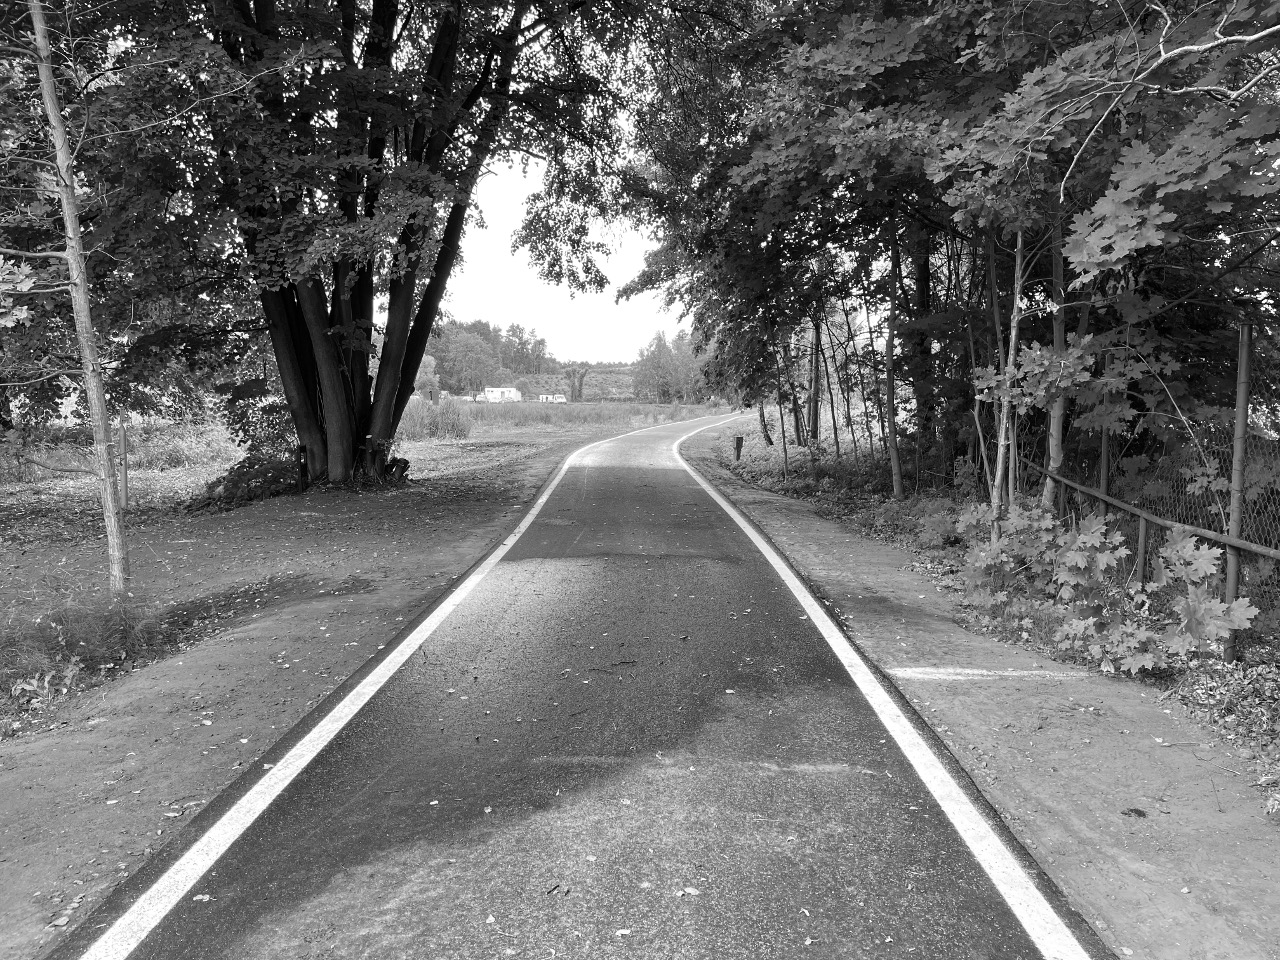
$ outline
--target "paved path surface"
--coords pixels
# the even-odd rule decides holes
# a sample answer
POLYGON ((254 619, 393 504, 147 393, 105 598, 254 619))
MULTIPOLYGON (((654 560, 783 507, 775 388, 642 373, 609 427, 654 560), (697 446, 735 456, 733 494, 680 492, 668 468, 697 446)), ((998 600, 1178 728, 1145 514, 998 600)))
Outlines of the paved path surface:
MULTIPOLYGON (((411 635, 389 648, 266 757, 263 765, 202 814, 164 857, 129 881, 57 951, 59 956, 162 958, 803 957, 1061 958, 1105 955, 1095 937, 1075 916, 1049 913, 1049 923, 1025 920, 1061 899, 1034 871, 997 884, 941 805, 823 635, 776 569, 672 452, 672 443, 694 427, 677 423, 608 441, 576 456, 527 528, 456 604, 435 611, 431 636, 411 635)), ((1025 862, 1025 853, 1000 847, 1009 863, 1025 862)))

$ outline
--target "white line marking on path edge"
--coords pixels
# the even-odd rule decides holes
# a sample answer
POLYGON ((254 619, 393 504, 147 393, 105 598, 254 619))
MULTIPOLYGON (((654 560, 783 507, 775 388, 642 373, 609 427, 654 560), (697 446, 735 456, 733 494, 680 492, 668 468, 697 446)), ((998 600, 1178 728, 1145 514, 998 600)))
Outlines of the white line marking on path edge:
POLYGON ((1091 960, 1085 951, 1008 848, 907 717, 859 653, 850 644, 821 605, 769 543, 724 496, 688 465, 679 451, 681 443, 717 423, 691 431, 674 442, 672 452, 684 468, 746 534, 797 599, 927 787, 1046 960, 1091 960))
POLYGON ((125 960, 195 884, 417 650, 499 562, 533 522, 573 463, 585 452, 597 446, 641 432, 671 425, 667 423, 643 428, 586 445, 573 452, 512 533, 387 656, 192 845, 81 956, 80 960, 125 960))

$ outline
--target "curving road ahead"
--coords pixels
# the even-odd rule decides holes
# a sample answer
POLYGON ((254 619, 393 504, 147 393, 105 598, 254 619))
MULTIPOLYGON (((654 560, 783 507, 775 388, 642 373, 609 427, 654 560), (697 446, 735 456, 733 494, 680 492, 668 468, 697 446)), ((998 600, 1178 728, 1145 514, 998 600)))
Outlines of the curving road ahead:
POLYGON ((1002 828, 908 707, 869 670, 758 533, 733 517, 672 449, 678 438, 718 421, 665 425, 594 445, 574 455, 515 532, 416 628, 401 636, 272 750, 261 765, 202 813, 163 855, 123 886, 55 954, 67 958, 456 958, 527 957, 745 958, 770 957, 1084 958, 1110 955, 1002 828))

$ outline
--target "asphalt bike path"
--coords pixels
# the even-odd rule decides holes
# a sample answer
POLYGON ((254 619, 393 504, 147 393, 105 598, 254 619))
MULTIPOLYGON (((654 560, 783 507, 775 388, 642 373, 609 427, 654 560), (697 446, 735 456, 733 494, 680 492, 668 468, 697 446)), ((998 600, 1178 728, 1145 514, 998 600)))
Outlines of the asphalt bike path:
POLYGON ((58 958, 182 958, 779 957, 1080 958, 1110 955, 983 803, 977 792, 892 688, 863 661, 767 541, 683 463, 675 447, 682 437, 719 419, 653 427, 584 448, 569 459, 513 533, 423 618, 353 677, 203 813, 153 863, 125 883, 53 954, 58 958))

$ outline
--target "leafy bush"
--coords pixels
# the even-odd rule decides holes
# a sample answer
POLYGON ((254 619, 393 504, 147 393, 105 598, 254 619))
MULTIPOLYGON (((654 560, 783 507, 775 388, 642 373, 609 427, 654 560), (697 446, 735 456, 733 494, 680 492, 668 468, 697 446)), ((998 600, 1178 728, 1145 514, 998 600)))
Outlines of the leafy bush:
POLYGON ((283 458, 291 455, 298 442, 296 429, 286 401, 274 391, 274 385, 268 378, 254 378, 234 383, 221 384, 216 390, 223 398, 223 415, 228 428, 234 440, 251 454, 264 458, 283 458))
POLYGON ((297 489, 298 477, 298 468, 295 462, 251 453, 233 466, 223 475, 207 484, 205 495, 190 504, 189 509, 195 510, 209 507, 226 508, 291 492, 297 489))
POLYGON ((1007 604, 1011 595, 1031 595, 1067 606, 1072 611, 1053 637, 1060 649, 1086 655, 1108 672, 1120 668, 1132 673, 1165 667, 1169 656, 1216 651, 1232 629, 1246 628, 1258 612, 1244 597, 1227 604, 1219 597, 1220 548, 1205 546, 1183 528, 1170 531, 1144 583, 1121 576, 1121 562, 1131 555, 1119 530, 1108 529, 1105 515, 1089 515, 1068 528, 1037 504, 1012 507, 992 537, 990 507, 975 506, 964 513, 958 528, 972 540, 966 571, 972 595, 994 606, 1007 604))

